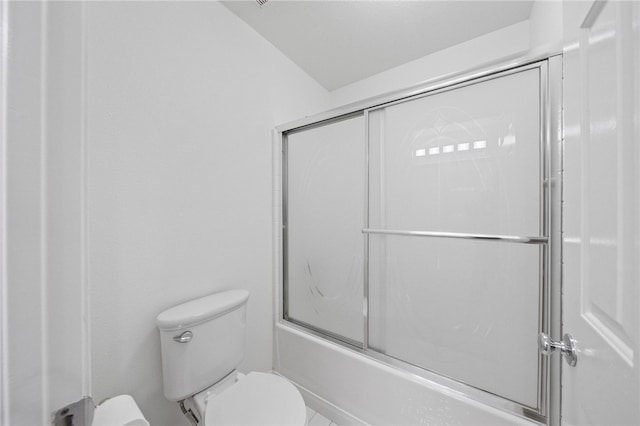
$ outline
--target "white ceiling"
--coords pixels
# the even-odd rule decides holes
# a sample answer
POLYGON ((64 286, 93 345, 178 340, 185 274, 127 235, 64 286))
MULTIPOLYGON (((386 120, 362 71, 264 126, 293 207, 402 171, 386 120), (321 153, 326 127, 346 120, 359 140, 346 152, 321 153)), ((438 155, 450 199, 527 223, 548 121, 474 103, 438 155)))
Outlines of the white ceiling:
POLYGON ((222 1, 225 6, 249 25, 327 89, 332 90, 445 48, 449 47, 529 18, 533 1, 425 1, 328 1, 300 0, 294 1, 272 0, 260 7, 255 0, 239 1, 222 1))

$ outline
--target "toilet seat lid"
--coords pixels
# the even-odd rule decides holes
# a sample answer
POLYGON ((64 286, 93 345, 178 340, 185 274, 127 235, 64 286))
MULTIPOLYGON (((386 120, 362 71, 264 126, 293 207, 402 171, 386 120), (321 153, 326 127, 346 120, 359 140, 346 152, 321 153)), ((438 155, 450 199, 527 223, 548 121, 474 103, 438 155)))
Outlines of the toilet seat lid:
POLYGON ((209 400, 205 412, 205 426, 224 425, 241 425, 246 426, 253 425, 304 426, 306 421, 306 408, 303 400, 297 389, 287 380, 273 374, 252 372, 225 391, 209 400))

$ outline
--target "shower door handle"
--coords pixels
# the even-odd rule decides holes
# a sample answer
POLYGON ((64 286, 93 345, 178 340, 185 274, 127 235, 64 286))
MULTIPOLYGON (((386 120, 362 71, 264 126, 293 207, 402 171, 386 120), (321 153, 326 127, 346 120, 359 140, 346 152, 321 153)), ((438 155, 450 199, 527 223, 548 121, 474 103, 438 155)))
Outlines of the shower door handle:
POLYGON ((575 366, 577 362, 577 353, 575 341, 569 333, 565 333, 562 341, 555 341, 546 334, 541 332, 538 336, 538 342, 539 352, 545 355, 550 355, 554 352, 559 350, 562 354, 567 362, 571 366, 575 366))

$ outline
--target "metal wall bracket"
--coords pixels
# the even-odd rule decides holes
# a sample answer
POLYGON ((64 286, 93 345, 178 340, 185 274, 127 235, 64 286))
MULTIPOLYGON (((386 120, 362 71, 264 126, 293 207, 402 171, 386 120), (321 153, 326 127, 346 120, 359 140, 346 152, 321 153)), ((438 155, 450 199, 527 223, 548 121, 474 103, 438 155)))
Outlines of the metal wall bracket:
POLYGON ((80 400, 66 406, 58 410, 54 413, 53 424, 55 426, 91 426, 93 421, 94 413, 96 407, 91 397, 85 397, 80 400))
POLYGON ((569 365, 574 367, 577 363, 577 353, 575 341, 569 333, 565 333, 562 341, 556 341, 552 339, 546 334, 541 332, 538 336, 538 345, 540 353, 544 355, 549 355, 558 350, 560 351, 569 365))

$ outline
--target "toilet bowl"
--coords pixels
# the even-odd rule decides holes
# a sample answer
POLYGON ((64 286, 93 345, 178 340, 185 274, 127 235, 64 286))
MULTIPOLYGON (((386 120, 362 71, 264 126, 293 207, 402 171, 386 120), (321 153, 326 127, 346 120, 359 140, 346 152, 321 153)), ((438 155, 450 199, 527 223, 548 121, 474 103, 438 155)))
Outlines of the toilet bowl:
POLYGON ((292 425, 301 426, 306 424, 306 410, 304 402, 298 390, 287 380, 273 374, 257 372, 251 372, 220 394, 210 397, 207 401, 204 416, 204 425, 209 426, 219 425, 238 426, 279 426, 292 425))
POLYGON ((231 290, 210 295, 181 304, 159 314, 155 321, 160 333, 162 357, 164 392, 167 399, 179 402, 182 411, 195 426, 208 425, 258 425, 299 426, 306 425, 306 408, 301 395, 294 385, 284 378, 273 374, 254 372, 244 375, 235 371, 245 353, 246 306, 249 294, 246 290, 231 290))

